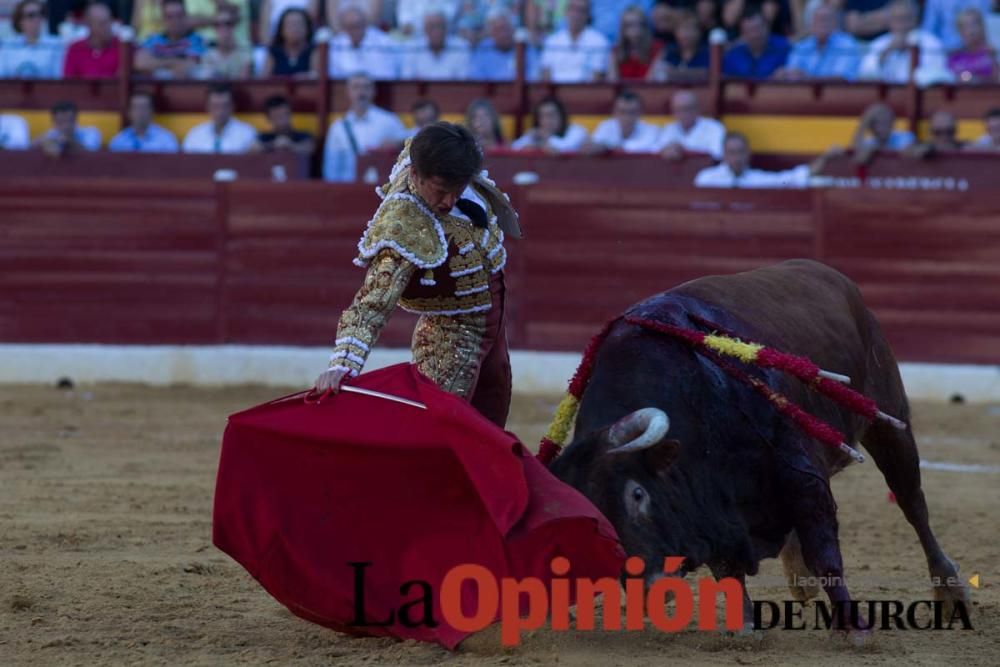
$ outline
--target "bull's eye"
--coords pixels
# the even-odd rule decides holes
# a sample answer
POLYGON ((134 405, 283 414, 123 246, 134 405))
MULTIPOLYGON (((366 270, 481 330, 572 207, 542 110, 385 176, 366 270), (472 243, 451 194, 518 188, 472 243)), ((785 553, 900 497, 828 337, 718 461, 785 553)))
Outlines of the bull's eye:
POLYGON ((635 519, 642 517, 648 516, 650 500, 648 495, 643 487, 633 480, 627 480, 624 491, 624 500, 629 516, 635 519))

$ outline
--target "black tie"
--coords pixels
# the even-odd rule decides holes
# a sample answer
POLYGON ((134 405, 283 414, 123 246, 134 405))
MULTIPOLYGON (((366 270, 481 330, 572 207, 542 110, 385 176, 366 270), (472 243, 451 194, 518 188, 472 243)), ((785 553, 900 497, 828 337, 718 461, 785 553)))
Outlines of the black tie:
POLYGON ((471 200, 459 198, 456 202, 456 207, 471 220, 474 226, 484 229, 488 227, 488 221, 485 210, 480 206, 471 200))

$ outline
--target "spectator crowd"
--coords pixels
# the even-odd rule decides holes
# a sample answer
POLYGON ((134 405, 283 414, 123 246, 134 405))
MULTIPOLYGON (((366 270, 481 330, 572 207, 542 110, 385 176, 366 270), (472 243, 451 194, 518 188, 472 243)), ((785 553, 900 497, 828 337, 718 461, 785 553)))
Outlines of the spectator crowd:
POLYGON ((728 77, 793 80, 809 78, 906 82, 911 74, 911 45, 920 48, 915 76, 921 83, 997 81, 999 71, 995 46, 1000 31, 990 0, 585 0, 196 0, 0 0, 0 78, 98 78, 115 76, 121 66, 119 40, 135 42, 134 73, 160 79, 238 79, 275 76, 314 77, 319 71, 318 44, 329 45, 328 74, 338 79, 362 72, 375 80, 513 80, 519 43, 524 46, 526 79, 559 82, 687 80, 706 76, 710 42, 725 45, 721 71, 728 77))
MULTIPOLYGON (((106 142, 111 151, 218 153, 288 151, 308 155, 321 150, 323 177, 333 182, 357 179, 357 157, 379 148, 392 149, 440 114, 433 100, 422 100, 411 109, 413 125, 408 128, 396 114, 375 105, 375 82, 386 80, 513 80, 522 50, 526 79, 559 83, 692 81, 707 76, 710 43, 724 45, 721 69, 727 77, 792 81, 816 79, 907 81, 911 74, 911 47, 919 47, 915 74, 921 81, 996 82, 999 62, 990 41, 991 0, 763 0, 667 0, 393 0, 130 0, 86 3, 0 0, 0 78, 107 78, 119 73, 122 41, 135 41, 133 71, 138 81, 128 106, 128 126, 106 142), (347 81, 348 110, 328 128, 321 148, 312 134, 294 127, 290 100, 275 95, 263 107, 270 128, 262 132, 234 117, 233 93, 224 81, 253 77, 315 77, 322 65, 319 44, 328 44, 327 75, 347 81), (153 122, 157 105, 141 80, 211 79, 205 102, 208 119, 180 137, 153 122)), ((957 141, 956 118, 941 110, 930 117, 930 141, 921 144, 909 133, 896 131, 892 109, 877 103, 864 112, 850 146, 832 149, 812 163, 783 173, 752 170, 748 138, 701 114, 695 93, 678 91, 671 101, 673 121, 661 128, 644 120, 641 96, 625 87, 592 133, 572 120, 558 97, 547 97, 534 105, 530 129, 519 137, 506 137, 500 117, 488 99, 473 101, 465 118, 485 150, 597 154, 613 152, 657 154, 674 161, 692 153, 708 155, 720 162, 697 175, 698 186, 799 187, 821 170, 825 160, 848 149, 859 163, 880 150, 896 150, 923 157, 940 150, 1000 149, 1000 110, 987 113, 985 137, 967 146, 957 141)), ((37 148, 53 155, 98 150, 105 142, 96 128, 78 126, 75 104, 62 101, 51 108, 52 128, 31 142, 25 121, 12 114, 0 115, 0 149, 37 148)))

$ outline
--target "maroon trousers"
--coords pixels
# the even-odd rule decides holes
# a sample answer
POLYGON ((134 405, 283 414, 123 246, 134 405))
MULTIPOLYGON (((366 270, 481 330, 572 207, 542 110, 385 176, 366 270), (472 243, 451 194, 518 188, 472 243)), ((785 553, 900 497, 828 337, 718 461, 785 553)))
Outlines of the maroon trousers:
POLYGON ((485 417, 502 428, 505 428, 511 402, 512 384, 512 376, 506 334, 506 312, 504 276, 502 270, 490 278, 490 292, 492 300, 492 307, 487 313, 486 331, 481 345, 478 372, 470 402, 485 417))

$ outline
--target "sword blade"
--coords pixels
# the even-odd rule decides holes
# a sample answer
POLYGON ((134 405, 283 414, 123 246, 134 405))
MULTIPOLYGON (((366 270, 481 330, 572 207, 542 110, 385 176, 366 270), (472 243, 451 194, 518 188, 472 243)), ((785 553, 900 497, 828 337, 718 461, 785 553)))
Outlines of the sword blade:
POLYGON ((422 403, 394 395, 348 385, 342 385, 340 388, 341 391, 360 394, 400 403, 427 410, 427 406, 422 403))

